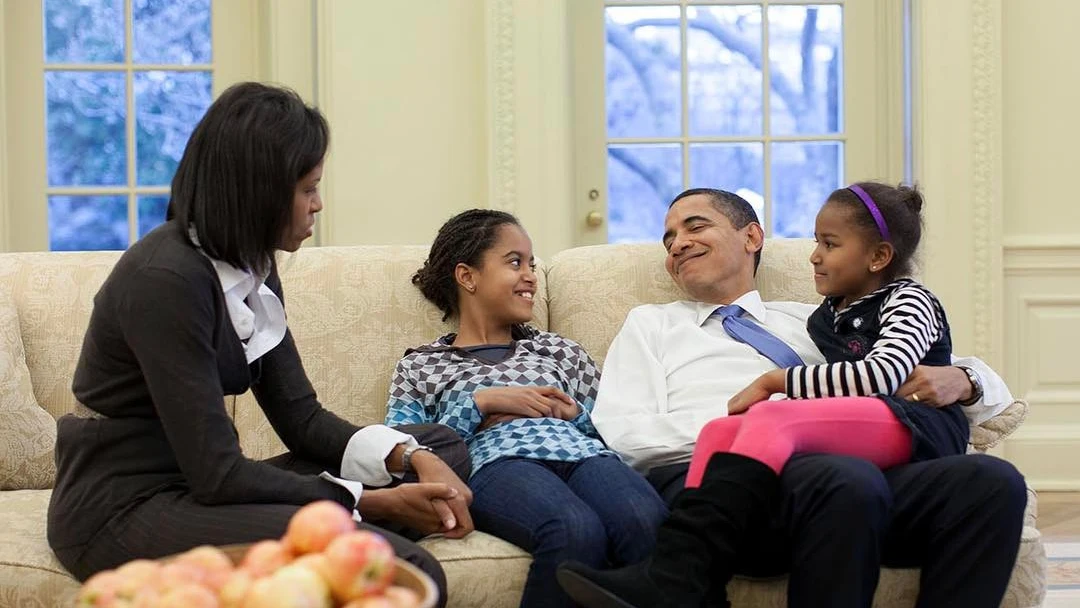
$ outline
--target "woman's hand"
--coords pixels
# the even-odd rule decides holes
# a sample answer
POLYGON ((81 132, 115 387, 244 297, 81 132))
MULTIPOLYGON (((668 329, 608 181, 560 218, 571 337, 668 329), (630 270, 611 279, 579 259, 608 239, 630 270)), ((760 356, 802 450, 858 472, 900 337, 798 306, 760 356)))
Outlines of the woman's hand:
POLYGON ((728 403, 728 415, 735 415, 743 413, 756 403, 770 399, 771 394, 785 392, 786 376, 786 370, 780 369, 765 373, 744 389, 731 398, 728 403))
POLYGON ((431 483, 445 485, 455 491, 456 495, 448 499, 434 499, 436 510, 440 512, 445 527, 451 521, 445 517, 447 509, 454 523, 441 531, 449 538, 461 538, 472 531, 474 527, 469 510, 473 497, 471 490, 467 485, 441 458, 430 452, 418 450, 412 456, 411 464, 421 483, 431 483))
POLYGON ((458 522, 445 502, 458 496, 457 490, 443 483, 405 483, 392 488, 370 489, 365 488, 357 505, 357 509, 366 520, 388 520, 405 525, 424 534, 445 533, 458 527, 458 522))
POLYGON ((571 397, 555 387, 527 386, 509 386, 482 389, 475 392, 474 397, 477 407, 485 417, 494 414, 508 414, 520 417, 552 417, 571 420, 579 414, 580 408, 571 397))

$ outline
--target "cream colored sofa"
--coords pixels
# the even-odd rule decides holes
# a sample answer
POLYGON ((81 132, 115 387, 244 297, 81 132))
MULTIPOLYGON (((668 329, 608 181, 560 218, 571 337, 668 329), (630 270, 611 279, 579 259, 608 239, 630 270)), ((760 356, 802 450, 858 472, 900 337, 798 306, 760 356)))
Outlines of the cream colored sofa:
MULTIPOLYGON (((53 420, 72 409, 71 378, 94 295, 119 254, 115 253, 0 254, 0 442, 0 606, 55 606, 69 601, 78 586, 52 555, 45 539, 45 516, 53 474, 51 452, 55 434, 53 420)), ((407 347, 429 340, 447 330, 435 308, 424 301, 408 280, 427 252, 421 247, 306 248, 281 261, 289 319, 310 376, 325 406, 356 422, 382 421, 392 366, 407 347)), ((681 297, 662 269, 663 252, 657 244, 579 248, 560 253, 542 267, 534 324, 578 340, 601 362, 627 311, 637 304, 672 301, 681 297)), ((479 532, 463 540, 427 539, 422 543, 443 562, 448 576, 451 606, 516 607, 530 559, 524 551, 479 532)), ((759 283, 766 298, 817 301, 806 264, 808 241, 770 241, 765 251, 759 283)), ((1031 492, 1020 553, 1004 606, 1025 608, 1040 605, 1045 591, 1045 554, 1035 523, 1036 496, 1031 492)), ((266 458, 284 450, 249 394, 225 402, 234 417, 244 450, 252 458, 266 458)), ((735 606, 776 607, 785 605, 785 581, 734 581, 730 590, 735 606)), ((918 589, 918 571, 885 570, 874 606, 912 606, 918 589)), ((1027 408, 1019 401, 1006 412, 973 432, 973 443, 984 449, 1016 428, 1027 408)))

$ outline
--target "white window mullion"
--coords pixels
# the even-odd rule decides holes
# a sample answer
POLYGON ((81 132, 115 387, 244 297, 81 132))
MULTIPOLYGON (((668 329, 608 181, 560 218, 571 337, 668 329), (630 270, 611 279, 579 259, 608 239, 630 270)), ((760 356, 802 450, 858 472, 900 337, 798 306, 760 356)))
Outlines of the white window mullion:
POLYGON ((135 188, 137 184, 136 151, 136 123, 134 91, 133 46, 133 3, 126 0, 124 9, 125 15, 124 20, 125 46, 124 66, 126 70, 125 95, 126 117, 125 123, 127 164, 127 178, 128 224, 129 246, 134 243, 138 237, 137 199, 135 193, 135 188))
POLYGON ((681 95, 681 135, 680 139, 682 164, 682 190, 688 189, 690 183, 689 118, 689 96, 688 41, 689 30, 688 21, 688 9, 685 0, 683 0, 680 10, 680 73, 681 95))
POLYGON ((763 223, 763 228, 766 237, 772 237, 772 224, 773 204, 771 170, 771 115, 769 41, 769 17, 768 12, 769 4, 767 0, 761 5, 762 65, 762 115, 763 173, 763 218, 759 218, 763 223))

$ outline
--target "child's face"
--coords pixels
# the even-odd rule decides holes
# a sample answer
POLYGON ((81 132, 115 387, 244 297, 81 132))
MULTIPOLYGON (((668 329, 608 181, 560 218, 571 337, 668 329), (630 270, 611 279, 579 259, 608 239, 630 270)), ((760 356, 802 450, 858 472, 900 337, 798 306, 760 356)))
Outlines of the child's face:
POLYGON ((817 215, 815 227, 815 238, 817 245, 810 257, 814 270, 814 279, 817 292, 824 296, 843 296, 843 307, 881 286, 880 275, 875 272, 874 251, 877 243, 870 240, 863 230, 855 225, 851 210, 835 202, 827 202, 817 215))
POLYGON ((521 227, 511 224, 506 224, 498 228, 496 241, 482 256, 481 266, 474 271, 476 287, 476 301, 485 316, 498 323, 509 325, 529 322, 532 317, 533 300, 537 285, 531 240, 521 227))

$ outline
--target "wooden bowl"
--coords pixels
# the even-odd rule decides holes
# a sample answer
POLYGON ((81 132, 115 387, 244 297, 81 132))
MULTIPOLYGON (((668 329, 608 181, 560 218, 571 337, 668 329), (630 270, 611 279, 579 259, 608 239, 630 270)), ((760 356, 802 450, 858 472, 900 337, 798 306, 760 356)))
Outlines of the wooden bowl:
MULTIPOLYGON (((439 596, 437 588, 433 580, 424 572, 412 564, 399 558, 395 558, 395 573, 393 584, 399 586, 407 588, 417 593, 420 598, 419 608, 435 608, 439 596)), ((239 564, 252 544, 236 544, 219 547, 235 564, 239 564)))

